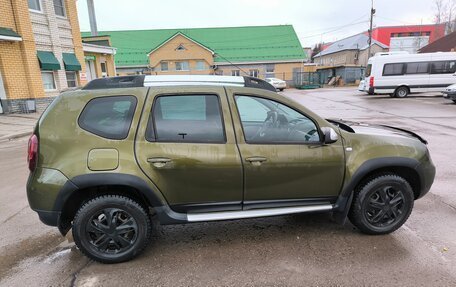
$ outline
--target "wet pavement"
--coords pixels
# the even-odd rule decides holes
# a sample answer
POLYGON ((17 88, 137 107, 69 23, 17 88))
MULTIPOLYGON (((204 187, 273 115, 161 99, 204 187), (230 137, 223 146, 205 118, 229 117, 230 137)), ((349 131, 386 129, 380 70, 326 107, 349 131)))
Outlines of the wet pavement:
POLYGON ((268 218, 171 226, 155 226, 152 242, 142 255, 130 262, 114 265, 104 265, 88 260, 54 228, 43 225, 35 213, 29 209, 26 198, 25 185, 28 173, 25 160, 27 139, 22 138, 0 143, 0 286, 115 286, 119 285, 142 286, 315 286, 456 286, 456 151, 453 147, 456 139, 456 105, 434 94, 429 94, 403 99, 364 95, 351 88, 336 88, 306 91, 288 90, 283 93, 326 117, 351 119, 359 121, 395 125, 415 131, 429 141, 429 148, 437 169, 436 180, 429 194, 416 202, 411 216, 404 226, 392 234, 381 236, 369 236, 361 234, 349 223, 343 226, 333 223, 327 214, 296 215, 268 218))

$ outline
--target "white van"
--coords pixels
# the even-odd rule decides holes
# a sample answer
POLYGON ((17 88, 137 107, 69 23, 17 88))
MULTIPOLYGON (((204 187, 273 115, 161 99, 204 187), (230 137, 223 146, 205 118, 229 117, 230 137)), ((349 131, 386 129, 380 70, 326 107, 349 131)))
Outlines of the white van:
POLYGON ((438 52, 436 53, 410 54, 384 54, 377 54, 369 59, 366 69, 365 80, 365 91, 371 94, 388 94, 392 97, 406 97, 409 93, 426 92, 434 91, 441 92, 448 86, 456 83, 456 52, 438 52))

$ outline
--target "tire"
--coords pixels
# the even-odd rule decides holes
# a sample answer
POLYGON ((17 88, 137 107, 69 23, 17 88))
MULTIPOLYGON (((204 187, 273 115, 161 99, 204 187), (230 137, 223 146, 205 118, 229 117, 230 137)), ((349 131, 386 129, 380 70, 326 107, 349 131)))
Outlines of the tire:
POLYGON ((396 230, 404 224, 410 215, 414 204, 414 196, 413 191, 409 183, 403 178, 393 174, 382 174, 374 177, 362 184, 355 192, 351 208, 348 215, 350 222, 358 228, 361 232, 372 235, 388 234, 396 230))
POLYGON ((83 254, 96 261, 103 263, 118 263, 128 261, 140 254, 148 244, 151 234, 152 227, 150 219, 144 208, 137 202, 127 197, 115 195, 104 195, 95 198, 82 205, 75 216, 73 223, 73 236, 76 244, 83 254))
POLYGON ((451 100, 456 104, 456 99, 451 100))
POLYGON ((284 88, 279 89, 280 92, 283 92, 284 90, 284 88))
POLYGON ((393 94, 389 94, 390 97, 392 98, 396 97, 395 96, 394 92, 393 94))
POLYGON ((408 87, 405 86, 401 86, 396 89, 394 93, 395 97, 399 98, 403 98, 407 97, 410 92, 408 88, 408 87))

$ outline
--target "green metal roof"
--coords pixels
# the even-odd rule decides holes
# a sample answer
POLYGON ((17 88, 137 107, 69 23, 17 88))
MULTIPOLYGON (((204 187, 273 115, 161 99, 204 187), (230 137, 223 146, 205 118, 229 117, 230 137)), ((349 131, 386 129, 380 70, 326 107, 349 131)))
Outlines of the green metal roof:
POLYGON ((62 53, 64 65, 66 71, 79 71, 81 70, 81 66, 78 60, 75 55, 76 54, 70 53, 62 53))
POLYGON ((37 54, 40 65, 41 70, 59 70, 60 68, 60 64, 53 53, 52 52, 44 51, 37 51, 37 54))
MULTIPOLYGON (((238 27, 214 28, 171 29, 151 30, 109 31, 105 31, 99 32, 99 36, 106 35, 111 36, 112 46, 118 49, 115 58, 116 66, 144 66, 148 65, 148 60, 147 53, 155 48, 175 34, 180 32, 215 52, 215 62, 262 62, 275 61, 298 60, 304 59, 306 55, 303 50, 300 42, 292 25, 278 25, 276 26, 260 26, 238 27)), ((83 32, 81 36, 86 37, 90 36, 90 32, 83 32)))

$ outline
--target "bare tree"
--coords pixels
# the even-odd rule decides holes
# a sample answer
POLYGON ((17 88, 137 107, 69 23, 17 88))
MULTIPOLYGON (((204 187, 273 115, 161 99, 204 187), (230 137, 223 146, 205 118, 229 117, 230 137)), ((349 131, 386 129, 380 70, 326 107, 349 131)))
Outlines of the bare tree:
POLYGON ((445 32, 450 33, 456 31, 456 0, 434 0, 434 8, 435 12, 434 17, 434 23, 439 24, 445 23, 445 32))
POLYGON ((444 17, 444 1, 442 0, 435 0, 434 3, 435 6, 434 7, 435 10, 434 21, 437 25, 438 24, 442 23, 444 21, 442 21, 444 17))

